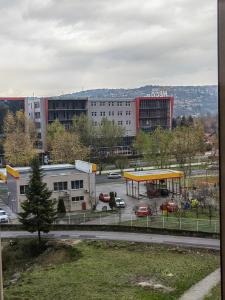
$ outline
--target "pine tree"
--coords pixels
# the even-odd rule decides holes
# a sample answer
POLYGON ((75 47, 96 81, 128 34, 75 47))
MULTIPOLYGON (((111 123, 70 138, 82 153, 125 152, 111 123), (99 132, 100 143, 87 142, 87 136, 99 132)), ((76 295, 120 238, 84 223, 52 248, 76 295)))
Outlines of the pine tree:
POLYGON ((116 208, 115 196, 114 192, 110 192, 109 196, 110 195, 109 205, 111 209, 112 211, 115 206, 116 208))
POLYGON ((66 210, 63 197, 59 197, 58 201, 57 210, 58 215, 62 217, 66 214, 66 210))
POLYGON ((23 211, 19 215, 19 219, 22 224, 27 231, 32 232, 38 232, 38 240, 40 246, 41 240, 41 232, 45 232, 45 233, 49 232, 51 226, 56 216, 56 211, 54 207, 55 204, 53 200, 50 199, 52 192, 47 188, 46 183, 42 182, 43 175, 38 158, 34 158, 31 163, 32 174, 31 174, 28 186, 26 193, 26 199, 21 205, 23 211))

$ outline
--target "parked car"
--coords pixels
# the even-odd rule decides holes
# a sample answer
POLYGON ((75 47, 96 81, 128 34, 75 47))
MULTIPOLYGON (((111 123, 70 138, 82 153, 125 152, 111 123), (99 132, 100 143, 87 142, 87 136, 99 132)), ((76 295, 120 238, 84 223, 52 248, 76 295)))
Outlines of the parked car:
POLYGON ((111 172, 107 174, 107 178, 110 179, 117 179, 121 178, 121 174, 112 172, 111 172))
POLYGON ((110 201, 110 197, 109 194, 104 193, 100 193, 99 196, 99 200, 103 202, 109 202, 110 201))
POLYGON ((178 205, 174 202, 164 202, 160 207, 161 210, 163 211, 172 212, 176 212, 178 209, 178 205))
POLYGON ((0 213, 0 223, 8 223, 9 221, 9 217, 5 211, 3 210, 1 210, 0 213))
POLYGON ((150 209, 149 205, 140 205, 140 207, 139 205, 135 211, 136 216, 141 217, 152 215, 151 209, 150 209))
POLYGON ((125 208, 126 205, 124 200, 118 197, 116 198, 115 199, 117 209, 118 208, 125 208))
POLYGON ((168 196, 169 194, 169 190, 166 188, 161 188, 160 191, 161 196, 168 196))

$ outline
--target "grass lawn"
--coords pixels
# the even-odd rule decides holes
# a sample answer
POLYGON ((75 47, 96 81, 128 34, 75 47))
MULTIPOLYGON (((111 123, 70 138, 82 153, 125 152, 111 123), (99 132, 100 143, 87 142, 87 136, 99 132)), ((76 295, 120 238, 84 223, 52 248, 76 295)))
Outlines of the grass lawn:
POLYGON ((65 251, 69 251, 68 255, 48 253, 45 258, 43 253, 40 260, 29 271, 25 271, 16 283, 5 288, 5 300, 37 300, 52 299, 57 300, 61 299, 82 300, 145 300, 149 299, 156 300, 165 300, 178 299, 181 294, 195 283, 200 280, 218 267, 219 263, 219 253, 205 250, 188 250, 175 247, 168 247, 139 243, 112 242, 110 241, 84 241, 73 246, 73 250, 65 248, 65 251), (156 286, 146 287, 137 286, 141 282, 146 282, 156 286), (55 263, 54 257, 67 257, 67 260, 55 263))
POLYGON ((220 300, 221 298, 221 284, 217 284, 219 285, 216 285, 204 299, 205 300, 220 300))
MULTIPOLYGON (((217 219, 213 219, 210 223, 209 219, 195 219, 182 217, 182 218, 175 217, 170 217, 164 216, 164 217, 160 215, 161 216, 144 217, 140 217, 136 220, 132 221, 132 226, 148 227, 153 228, 162 228, 173 229, 188 230, 193 231, 214 232, 219 232, 219 220, 217 219)), ((120 224, 130 226, 131 222, 129 221, 125 221, 120 224)))

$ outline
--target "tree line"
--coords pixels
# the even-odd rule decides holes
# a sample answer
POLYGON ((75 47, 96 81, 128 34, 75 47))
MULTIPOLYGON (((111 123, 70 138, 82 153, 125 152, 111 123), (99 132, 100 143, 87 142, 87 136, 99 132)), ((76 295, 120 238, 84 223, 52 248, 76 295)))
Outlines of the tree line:
MULTIPOLYGON (((60 123, 57 119, 47 126, 45 151, 50 154, 51 162, 56 163, 73 163, 77 159, 86 159, 91 160, 91 155, 94 155, 96 159, 100 162, 102 161, 101 149, 104 147, 110 149, 119 144, 125 133, 125 128, 114 123, 106 118, 102 119, 101 123, 96 126, 93 125, 92 121, 85 115, 81 115, 73 117, 72 124, 69 129, 66 129, 64 125, 60 123)), ((3 136, 1 141, 6 161, 13 166, 25 166, 29 165, 31 160, 38 155, 37 142, 37 135, 35 125, 22 111, 18 111, 15 115, 9 111, 4 119, 3 128, 3 136)))
POLYGON ((163 129, 159 127, 154 131, 149 133, 146 133, 142 131, 138 134, 134 143, 134 147, 136 150, 139 156, 143 156, 144 160, 155 166, 159 168, 165 168, 173 162, 177 163, 183 170, 189 171, 194 158, 199 154, 203 154, 206 150, 206 145, 204 137, 204 130, 202 124, 198 122, 193 122, 193 124, 188 126, 178 126, 172 130, 167 129, 163 129))

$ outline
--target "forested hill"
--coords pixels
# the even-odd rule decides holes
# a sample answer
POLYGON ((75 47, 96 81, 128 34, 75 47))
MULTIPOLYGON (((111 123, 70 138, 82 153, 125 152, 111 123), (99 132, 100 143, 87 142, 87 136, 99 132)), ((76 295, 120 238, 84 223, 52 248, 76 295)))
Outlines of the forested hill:
POLYGON ((133 98, 139 96, 145 96, 162 91, 166 91, 169 96, 174 96, 175 101, 174 112, 174 116, 183 115, 203 115, 207 113, 216 114, 218 109, 218 93, 216 85, 198 86, 157 86, 149 85, 144 87, 129 89, 96 89, 77 92, 67 96, 72 96, 76 97, 78 96, 96 98, 98 97, 103 98, 109 97, 112 98, 120 97, 121 98, 133 98))

